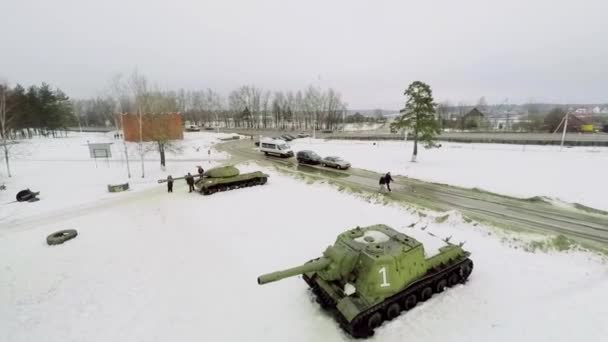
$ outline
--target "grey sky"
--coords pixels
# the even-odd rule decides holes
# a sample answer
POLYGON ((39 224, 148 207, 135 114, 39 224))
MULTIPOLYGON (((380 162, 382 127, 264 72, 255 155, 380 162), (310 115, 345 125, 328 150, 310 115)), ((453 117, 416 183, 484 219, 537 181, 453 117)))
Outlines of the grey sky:
POLYGON ((94 96, 101 93, 111 77, 118 72, 129 73, 136 68, 164 88, 212 88, 223 93, 246 83, 273 90, 301 89, 310 84, 337 89, 351 108, 401 108, 404 87, 416 79, 431 84, 437 100, 475 102, 483 95, 492 103, 508 99, 512 104, 530 100, 552 102, 608 102, 608 0, 425 0, 413 1, 299 0, 249 0, 177 0, 167 1, 145 0, 5 0, 1 7, 0 32, 0 76, 12 83, 30 84, 46 81, 63 89, 72 97, 94 96))

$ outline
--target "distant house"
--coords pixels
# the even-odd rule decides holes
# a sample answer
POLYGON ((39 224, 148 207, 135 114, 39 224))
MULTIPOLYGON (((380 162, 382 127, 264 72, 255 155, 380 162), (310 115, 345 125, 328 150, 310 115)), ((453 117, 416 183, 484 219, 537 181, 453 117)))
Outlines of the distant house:
POLYGON ((485 120, 485 115, 475 107, 473 109, 463 116, 462 121, 463 125, 463 129, 478 129, 482 127, 485 120))
MULTIPOLYGON (((594 131, 594 126, 590 119, 590 117, 573 114, 570 114, 568 117, 567 132, 573 132, 590 133, 594 131)), ((560 125, 559 129, 560 131, 564 128, 560 125)))

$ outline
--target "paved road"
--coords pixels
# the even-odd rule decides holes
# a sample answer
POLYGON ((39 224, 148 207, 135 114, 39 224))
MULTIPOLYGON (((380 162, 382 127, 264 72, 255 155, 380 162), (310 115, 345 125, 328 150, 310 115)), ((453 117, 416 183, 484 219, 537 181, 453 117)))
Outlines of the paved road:
MULTIPOLYGON (((498 143, 538 145, 560 145, 562 134, 536 133, 479 132, 443 132, 438 136, 438 140, 443 141, 471 143, 498 143)), ((333 133, 327 133, 317 132, 316 137, 326 139, 363 140, 403 140, 403 134, 391 134, 385 129, 377 129, 379 130, 343 132, 337 131, 333 133)), ((570 146, 608 146, 608 133, 581 134, 579 133, 567 133, 565 139, 565 145, 570 146)), ((295 133, 290 131, 239 129, 222 129, 223 132, 238 133, 245 135, 253 135, 276 136, 285 133, 295 133)), ((313 133, 309 131, 307 133, 313 133)))
MULTIPOLYGON (((539 198, 525 199, 514 198, 477 190, 426 182, 410 178, 396 176, 392 193, 385 195, 390 199, 440 211, 457 210, 467 217, 480 222, 488 222, 494 225, 511 229, 541 232, 559 233, 597 248, 604 249, 608 248, 608 213, 589 208, 585 210, 575 208, 556 206, 539 198)), ((235 162, 253 160, 264 165, 275 166, 285 171, 304 174, 328 179, 335 183, 357 191, 377 192, 378 188, 378 181, 380 174, 362 169, 336 170, 313 166, 298 166, 294 158, 284 159, 265 156, 256 150, 250 140, 241 140, 221 144, 216 147, 231 154, 235 162)))

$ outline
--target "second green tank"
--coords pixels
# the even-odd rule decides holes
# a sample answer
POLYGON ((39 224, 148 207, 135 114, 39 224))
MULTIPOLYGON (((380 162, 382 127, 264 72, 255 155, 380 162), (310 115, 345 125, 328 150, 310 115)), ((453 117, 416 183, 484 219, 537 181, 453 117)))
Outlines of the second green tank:
POLYGON ((231 165, 227 166, 212 168, 206 171, 203 176, 194 183, 197 190, 204 195, 209 195, 221 191, 233 190, 239 188, 265 184, 269 175, 259 171, 241 174, 237 168, 231 165))
POLYGON ((378 224, 371 226, 349 230, 339 235, 334 245, 327 248, 321 257, 310 261, 301 266, 260 276, 257 280, 259 284, 264 284, 301 274, 306 282, 311 288, 321 306, 333 314, 344 330, 354 337, 367 337, 373 335, 375 328, 399 315, 402 311, 406 311, 447 288, 466 281, 473 270, 473 263, 469 258, 470 253, 462 249, 461 245, 451 244, 448 239, 442 240, 433 236, 426 247, 418 241, 385 225, 378 224))

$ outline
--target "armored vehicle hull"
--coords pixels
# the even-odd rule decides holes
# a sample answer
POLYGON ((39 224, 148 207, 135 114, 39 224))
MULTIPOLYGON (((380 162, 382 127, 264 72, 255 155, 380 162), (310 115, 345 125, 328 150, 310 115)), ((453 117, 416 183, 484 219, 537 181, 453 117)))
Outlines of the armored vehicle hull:
POLYGON ((348 319, 337 307, 337 299, 340 295, 331 290, 330 286, 314 272, 303 274, 303 278, 314 294, 318 303, 336 319, 342 329, 355 338, 364 338, 373 336, 375 328, 379 326, 385 321, 390 321, 404 312, 414 308, 417 304, 427 300, 437 293, 441 293, 447 288, 466 281, 473 268, 473 261, 467 258, 431 272, 392 296, 373 306, 362 309, 354 318, 348 319))
POLYGON ((265 184, 267 181, 268 175, 258 171, 250 173, 240 174, 240 172, 235 166, 228 166, 218 167, 207 170, 202 178, 198 179, 195 183, 195 187, 202 195, 209 195, 216 192, 225 191, 246 187, 265 184))
POLYGON ((264 284, 301 274, 323 308, 329 311, 336 319, 344 330, 354 337, 362 338, 372 336, 375 328, 385 321, 389 321, 422 302, 452 286, 466 282, 473 269, 473 263, 469 258, 470 253, 462 249, 462 245, 451 244, 448 239, 442 240, 433 236, 424 245, 415 239, 384 225, 375 225, 367 227, 351 229, 339 235, 334 245, 327 248, 321 257, 310 261, 301 266, 260 276, 258 280, 258 284, 264 284))
POLYGON ((198 180, 195 184, 197 191, 204 195, 209 195, 218 192, 231 190, 265 184, 269 176, 259 171, 250 173, 240 174, 235 176, 222 178, 218 178, 204 177, 198 180))

